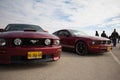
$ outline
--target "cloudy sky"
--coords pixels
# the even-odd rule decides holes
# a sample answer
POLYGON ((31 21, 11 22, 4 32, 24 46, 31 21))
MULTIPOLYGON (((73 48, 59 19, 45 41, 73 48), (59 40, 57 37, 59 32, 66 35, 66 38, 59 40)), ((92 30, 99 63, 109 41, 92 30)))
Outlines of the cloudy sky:
POLYGON ((120 0, 0 0, 0 28, 4 28, 7 24, 12 23, 23 23, 40 25, 43 29, 47 30, 51 33, 57 30, 65 28, 77 29, 85 32, 90 35, 94 35, 96 30, 98 30, 100 35, 103 30, 107 31, 106 32, 109 36, 115 27, 120 34, 120 0))

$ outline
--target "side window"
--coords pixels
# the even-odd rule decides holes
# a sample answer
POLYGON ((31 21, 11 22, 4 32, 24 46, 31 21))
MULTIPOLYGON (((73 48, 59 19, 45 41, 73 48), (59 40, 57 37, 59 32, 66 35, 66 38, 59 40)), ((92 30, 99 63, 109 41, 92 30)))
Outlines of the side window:
POLYGON ((61 32, 58 32, 58 36, 63 36, 63 31, 59 31, 61 32))
POLYGON ((60 31, 58 34, 58 36, 67 37, 69 36, 69 32, 65 31, 60 31))

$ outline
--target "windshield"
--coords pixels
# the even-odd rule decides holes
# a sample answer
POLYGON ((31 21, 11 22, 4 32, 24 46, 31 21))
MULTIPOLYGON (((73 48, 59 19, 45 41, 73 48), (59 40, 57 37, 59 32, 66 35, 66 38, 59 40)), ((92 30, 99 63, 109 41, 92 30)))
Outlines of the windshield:
POLYGON ((21 24, 10 24, 6 27, 5 31, 18 31, 31 30, 42 31, 43 33, 43 30, 40 26, 34 25, 21 24))
POLYGON ((81 31, 75 30, 71 30, 69 31, 73 34, 72 35, 78 36, 79 35, 83 36, 87 36, 89 35, 81 31))

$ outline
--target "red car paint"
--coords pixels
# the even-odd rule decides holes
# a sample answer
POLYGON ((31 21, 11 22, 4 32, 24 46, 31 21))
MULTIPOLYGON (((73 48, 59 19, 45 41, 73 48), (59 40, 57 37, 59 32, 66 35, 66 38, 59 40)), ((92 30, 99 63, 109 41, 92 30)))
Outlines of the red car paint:
MULTIPOLYGON (((86 48, 87 52, 85 53, 92 53, 105 52, 110 51, 112 48, 111 41, 110 40, 106 38, 100 37, 91 36, 78 34, 79 35, 74 35, 74 31, 78 31, 77 30, 65 29, 61 30, 59 30, 53 33, 54 34, 60 38, 61 44, 63 48, 65 47, 70 48, 74 48, 75 49, 76 48, 76 44, 79 42, 85 43, 84 44, 85 47, 86 45, 86 48), (96 42, 96 44, 93 43, 96 42), (68 35, 65 35, 66 34, 68 35)), ((83 48, 81 46, 79 47, 83 48)), ((80 54, 82 53, 77 53, 80 54)), ((82 44, 80 44, 82 45, 84 45, 82 44)), ((83 52, 82 54, 84 54, 83 52)), ((79 31, 78 32, 79 34, 79 31)))
MULTIPOLYGON (((2 45, 2 41, 1 39, 5 39, 6 43, 6 45, 4 46, 0 46, 0 63, 6 63, 4 64, 15 63, 23 63, 23 62, 27 63, 38 62, 51 61, 55 61, 61 58, 60 57, 61 47, 59 43, 57 46, 56 41, 59 41, 59 38, 55 36, 43 31, 42 29, 42 31, 32 30, 23 30, 25 31, 19 30, 10 30, 10 31, 6 29, 0 33, 0 40, 1 40, 0 42, 2 45), (16 37, 17 39, 21 39, 22 42, 21 45, 15 45, 15 41, 16 37), (48 45, 45 45, 45 40, 48 39, 52 42, 48 45), (29 60, 28 55, 30 55, 30 59, 29 60), (31 52, 30 53, 30 54, 27 53, 31 52), (42 58, 37 58, 40 57, 42 58)), ((21 26, 25 25, 28 26, 26 25, 30 26, 27 24, 10 24, 11 28, 12 26, 13 25, 17 25, 21 26)), ((6 27, 7 28, 9 25, 6 27)), ((34 26, 33 24, 32 26, 34 26)), ((33 28, 34 30, 34 27, 33 28)))

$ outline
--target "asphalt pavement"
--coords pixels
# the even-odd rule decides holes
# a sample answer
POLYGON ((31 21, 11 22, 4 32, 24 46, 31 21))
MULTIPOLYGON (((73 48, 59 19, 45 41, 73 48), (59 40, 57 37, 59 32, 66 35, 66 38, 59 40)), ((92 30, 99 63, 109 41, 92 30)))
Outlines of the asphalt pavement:
POLYGON ((61 54, 61 59, 57 61, 53 62, 42 63, 24 64, 15 64, 5 65, 1 64, 0 67, 0 80, 120 80, 120 44, 117 44, 117 47, 113 47, 113 50, 109 52, 103 53, 90 54, 85 56, 80 56, 71 51, 63 51, 61 54))

